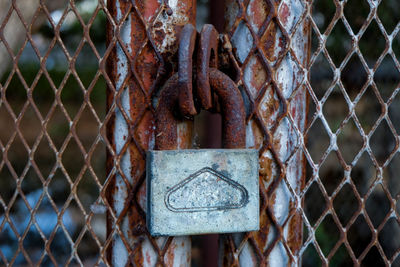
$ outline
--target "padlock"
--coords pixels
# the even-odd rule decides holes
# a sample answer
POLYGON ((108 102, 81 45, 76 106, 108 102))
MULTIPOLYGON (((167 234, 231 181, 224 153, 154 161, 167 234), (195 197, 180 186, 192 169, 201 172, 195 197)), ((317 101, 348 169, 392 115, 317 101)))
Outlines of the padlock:
POLYGON ((254 149, 245 149, 245 114, 243 100, 240 92, 235 83, 225 74, 214 68, 209 68, 209 80, 210 86, 218 97, 222 118, 222 137, 224 149, 195 149, 175 150, 178 145, 178 123, 186 118, 179 116, 179 74, 173 75, 161 89, 155 109, 156 132, 155 137, 155 149, 147 152, 146 168, 147 174, 147 225, 151 236, 166 236, 189 235, 213 233, 226 233, 255 231, 259 229, 259 198, 258 151, 254 149))

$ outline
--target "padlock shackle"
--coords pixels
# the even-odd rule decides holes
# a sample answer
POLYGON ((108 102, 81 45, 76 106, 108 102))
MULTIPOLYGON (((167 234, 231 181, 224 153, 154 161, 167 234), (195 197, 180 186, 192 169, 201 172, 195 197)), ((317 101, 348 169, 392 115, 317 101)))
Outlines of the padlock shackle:
POLYGON ((209 110, 212 106, 212 93, 210 88, 209 77, 210 68, 218 68, 218 33, 214 26, 210 24, 205 24, 202 29, 200 34, 199 43, 197 54, 197 95, 201 103, 202 108, 209 110))
MULTIPOLYGON (((214 68, 210 68, 209 77, 210 86, 218 96, 222 118, 222 143, 224 148, 245 148, 245 136, 246 132, 245 123, 245 113, 243 100, 240 91, 234 82, 224 73, 214 68)), ((181 119, 176 116, 179 106, 179 90, 177 90, 178 76, 176 73, 167 81, 161 90, 158 100, 158 104, 155 109, 155 120, 156 124, 155 141, 155 150, 172 150, 178 148, 178 124, 181 119)))
POLYGON ((197 32, 195 28, 192 24, 186 24, 183 28, 181 32, 179 47, 178 52, 178 58, 179 63, 178 68, 178 85, 180 93, 179 98, 179 103, 180 111, 183 115, 188 117, 196 115, 197 113, 194 103, 192 86, 193 74, 192 65, 193 67, 193 54, 195 49, 197 36, 197 32))
POLYGON ((179 100, 178 79, 178 74, 175 74, 169 78, 162 88, 160 94, 158 98, 158 103, 155 109, 155 124, 156 129, 155 134, 155 150, 171 150, 178 149, 177 130, 178 132, 178 120, 174 114, 177 107, 179 110, 178 104, 179 100))
POLYGON ((245 148, 246 142, 245 113, 243 98, 238 88, 232 79, 230 79, 227 75, 215 68, 209 68, 209 77, 210 86, 218 96, 222 119, 222 144, 224 148, 245 148))

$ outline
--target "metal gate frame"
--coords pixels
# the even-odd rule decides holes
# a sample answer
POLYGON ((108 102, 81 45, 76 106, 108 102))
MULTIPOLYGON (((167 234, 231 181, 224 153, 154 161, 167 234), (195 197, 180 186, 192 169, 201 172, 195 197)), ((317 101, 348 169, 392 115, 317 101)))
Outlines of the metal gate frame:
MULTIPOLYGON (((302 235, 301 199, 300 194, 304 179, 304 156, 300 148, 304 143, 302 136, 305 126, 307 102, 304 81, 309 52, 309 42, 308 38, 310 25, 302 14, 302 6, 295 1, 283 1, 279 5, 262 1, 255 0, 247 2, 227 1, 227 25, 224 46, 236 72, 235 81, 240 87, 246 103, 247 113, 247 147, 259 149, 260 158, 261 228, 259 232, 221 236, 220 265, 258 266, 262 265, 279 266, 284 263, 291 265, 299 263, 298 257, 302 235)), ((176 68, 176 59, 170 56, 175 54, 180 30, 185 23, 195 24, 195 1, 167 1, 160 3, 153 1, 136 2, 117 0, 107 3, 117 25, 108 25, 108 44, 117 43, 110 58, 111 62, 108 71, 115 82, 108 92, 109 109, 115 106, 115 116, 108 127, 116 154, 108 156, 109 174, 113 173, 115 181, 110 196, 115 214, 109 214, 109 234, 115 235, 110 261, 119 266, 131 261, 133 265, 152 266, 156 263, 169 266, 190 264, 190 237, 152 238, 145 227, 145 151, 154 145, 154 111, 151 101, 156 90, 176 68)), ((191 123, 182 123, 178 130, 179 142, 178 149, 191 147, 191 123)))

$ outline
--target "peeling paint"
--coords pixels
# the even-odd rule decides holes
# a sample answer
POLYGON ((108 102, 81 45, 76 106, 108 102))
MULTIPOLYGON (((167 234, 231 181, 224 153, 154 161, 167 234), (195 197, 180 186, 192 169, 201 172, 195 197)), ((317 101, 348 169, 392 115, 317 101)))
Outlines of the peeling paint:
POLYGON ((257 56, 253 55, 250 59, 244 70, 243 77, 244 82, 249 89, 251 94, 252 94, 253 98, 257 97, 259 92, 265 84, 265 83, 267 79, 267 72, 266 72, 264 67, 261 63, 257 58, 257 56))
POLYGON ((250 31, 247 27, 244 21, 240 22, 236 30, 231 39, 232 44, 234 49, 236 52, 237 57, 241 63, 243 63, 247 57, 253 45, 253 38, 250 31))
POLYGON ((260 113, 265 124, 269 130, 270 130, 275 123, 276 120, 279 115, 282 111, 281 105, 277 95, 270 85, 266 90, 266 91, 263 98, 260 103, 259 110, 260 108, 260 113))
POLYGON ((176 30, 177 26, 182 26, 189 22, 187 6, 184 1, 173 0, 168 2, 169 6, 173 12, 170 16, 165 13, 161 14, 157 19, 152 30, 153 39, 157 40, 156 45, 157 49, 162 53, 175 53, 177 50, 176 42, 177 44, 177 37, 176 30))
MULTIPOLYGON (((157 254, 153 247, 151 243, 148 239, 145 239, 142 244, 142 252, 144 256, 145 254, 145 262, 144 260, 143 266, 156 266, 157 258, 157 254)), ((124 266, 126 265, 122 265, 120 266, 124 266)))
POLYGON ((304 8, 300 0, 283 0, 281 4, 281 6, 279 10, 279 18, 285 28, 287 32, 291 33, 293 28, 295 25, 299 20, 304 11, 304 8))
POLYGON ((190 260, 191 260, 189 251, 191 250, 191 239, 186 237, 175 237, 173 241, 172 247, 175 249, 172 264, 169 263, 166 265, 176 267, 186 266, 190 265, 190 260))
MULTIPOLYGON (((174 0, 168 1, 173 14, 166 13, 164 1, 158 0, 140 1, 108 0, 107 6, 116 22, 123 25, 120 30, 120 34, 123 44, 117 42, 109 58, 108 72, 118 91, 124 90, 120 97, 122 108, 131 121, 138 121, 138 126, 134 129, 136 142, 144 149, 151 149, 155 146, 154 125, 154 119, 151 112, 147 111, 143 114, 142 110, 148 100, 141 91, 152 92, 162 59, 166 61, 175 53, 180 30, 185 23, 194 23, 196 10, 192 0, 186 1, 180 1, 174 0), (132 61, 128 60, 121 46, 133 57, 137 56, 134 67, 132 61), (133 69, 136 73, 136 79, 131 78, 133 69), (134 9, 127 8, 133 3, 134 9), (140 16, 144 19, 146 26, 142 22, 140 16), (126 21, 120 21, 127 15, 126 21), (154 18, 153 25, 148 24, 154 18), (130 14, 124 14, 129 10, 130 14), (153 40, 149 41, 152 36, 153 40), (129 80, 125 81, 128 76, 129 80)), ((107 253, 113 266, 126 266, 130 259, 138 266, 154 266, 158 264, 172 266, 178 266, 187 265, 191 251, 190 238, 182 237, 177 240, 173 239, 164 258, 159 259, 159 253, 150 240, 144 233, 144 219, 139 209, 132 205, 119 225, 126 241, 130 245, 128 249, 119 235, 114 233, 112 245, 107 253), (182 243, 184 246, 176 246, 177 242, 182 243)), ((131 143, 119 162, 119 166, 128 182, 134 185, 140 180, 145 170, 145 161, 136 144, 131 143)), ((108 129, 111 141, 117 155, 121 152, 126 143, 131 141, 131 129, 123 115, 121 110, 117 107, 108 129)), ((113 178, 111 185, 110 194, 112 205, 117 217, 126 209, 125 205, 130 193, 121 175, 117 172, 113 178)), ((181 138, 180 143, 184 146, 191 143, 191 133, 188 126, 182 126, 179 130, 181 138)), ((146 210, 146 186, 140 186, 135 197, 142 209, 146 210)), ((111 43, 117 31, 110 22, 107 26, 107 41, 111 43)), ((115 94, 114 90, 108 90, 108 108, 116 104, 115 94)), ((107 167, 110 172, 118 163, 112 156, 108 154, 107 167)), ((108 224, 107 228, 109 235, 115 228, 115 220, 108 214, 108 224)), ((167 238, 155 238, 154 240, 162 251, 167 238)))
POLYGON ((247 15, 249 19, 250 24, 255 32, 257 33, 267 17, 269 11, 269 7, 267 5, 265 1, 254 0, 250 0, 247 10, 247 15))
POLYGON ((266 32, 263 35, 261 39, 261 46, 265 53, 268 60, 273 64, 275 63, 277 59, 281 56, 285 49, 286 44, 286 40, 282 33, 281 29, 278 27, 276 23, 273 22, 268 25, 266 32))
MULTIPOLYGON (((123 84, 128 72, 128 61, 119 43, 117 45, 117 76, 116 87, 117 91, 124 90, 121 96, 122 101, 121 102, 123 110, 129 116, 130 112, 129 91, 127 88, 122 88, 123 84)), ((125 119, 122 114, 121 110, 117 107, 115 114, 114 142, 116 149, 116 153, 119 154, 125 144, 128 133, 128 126, 125 119)), ((118 172, 116 176, 116 184, 113 205, 117 216, 120 214, 124 207, 125 200, 128 194, 125 183, 121 175, 118 172)), ((115 266, 123 266, 128 259, 128 253, 119 235, 114 237, 113 255, 112 259, 115 266)), ((120 162, 120 166, 123 173, 126 178, 131 182, 130 171, 130 155, 128 150, 123 156, 120 162)), ((128 19, 128 23, 123 25, 122 36, 129 52, 130 36, 130 22, 128 19)), ((122 18, 119 1, 117 1, 117 18, 118 20, 122 18)), ((123 222, 127 222, 126 218, 123 222)))
MULTIPOLYGON (((295 27, 305 10, 300 0, 283 0, 276 4, 277 15, 276 19, 282 24, 282 30, 273 18, 261 38, 259 44, 271 66, 274 80, 281 94, 278 95, 274 86, 268 85, 263 96, 256 105, 261 119, 272 135, 271 146, 275 152, 274 156, 268 149, 260 155, 260 181, 266 190, 278 179, 282 171, 274 157, 275 155, 285 166, 285 178, 287 183, 282 179, 270 193, 268 203, 279 225, 285 222, 298 199, 298 195, 293 195, 288 186, 296 194, 300 194, 303 185, 304 175, 304 157, 300 150, 294 153, 300 141, 292 122, 300 131, 304 131, 306 116, 306 89, 303 84, 304 74, 298 64, 294 59, 293 54, 305 66, 309 53, 309 45, 308 36, 310 28, 308 22, 304 21, 295 27), (287 112, 291 115, 294 122, 282 116, 287 112), (293 48, 289 53, 283 55, 289 45, 293 48), (282 34, 283 29, 288 35, 282 34), (281 120, 277 126, 277 119, 281 120), (291 36, 290 40, 285 36, 291 36)), ((240 15, 233 13, 225 17, 229 20, 228 26, 240 22, 231 39, 232 45, 236 49, 235 54, 239 62, 244 62, 253 44, 253 38, 245 38, 249 33, 240 15)), ((242 68, 243 74, 242 78, 254 101, 258 95, 259 90, 265 79, 264 74, 260 73, 258 64, 253 56, 246 65, 242 68)), ((283 238, 294 253, 301 245, 302 220, 296 211, 286 225, 282 228, 283 238)), ((297 266, 301 260, 295 259, 290 259, 281 241, 272 248, 265 261, 261 265, 274 266, 297 266)), ((276 230, 263 212, 260 219, 262 223, 260 231, 253 234, 260 249, 267 250, 276 237, 276 230)), ((258 7, 263 1, 250 0, 246 15, 249 23, 254 31, 258 31, 266 17, 258 7)), ((246 129, 247 134, 246 141, 246 146, 254 146, 259 138, 250 121, 246 129)), ((246 266, 261 266, 258 262, 249 258, 248 254, 240 255, 239 262, 243 256, 248 261, 246 266)))
POLYGON ((193 140, 192 136, 192 132, 193 124, 194 123, 185 121, 185 122, 178 123, 177 129, 178 145, 178 149, 183 149, 187 148, 191 146, 190 141, 193 140))
POLYGON ((279 224, 282 225, 287 217, 289 213, 289 203, 291 198, 291 194, 287 188, 286 184, 282 181, 279 185, 275 192, 276 199, 275 201, 274 210, 274 214, 279 224))

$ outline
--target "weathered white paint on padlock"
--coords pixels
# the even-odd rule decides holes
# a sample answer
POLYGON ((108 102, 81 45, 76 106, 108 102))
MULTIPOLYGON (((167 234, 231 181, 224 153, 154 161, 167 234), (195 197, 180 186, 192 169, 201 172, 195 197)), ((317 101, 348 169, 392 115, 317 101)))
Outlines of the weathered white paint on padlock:
POLYGON ((203 234, 210 233, 224 233, 254 231, 259 229, 259 214, 258 151, 251 149, 197 149, 187 150, 147 151, 147 225, 151 235, 156 236, 165 235, 169 236, 203 234))

